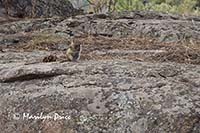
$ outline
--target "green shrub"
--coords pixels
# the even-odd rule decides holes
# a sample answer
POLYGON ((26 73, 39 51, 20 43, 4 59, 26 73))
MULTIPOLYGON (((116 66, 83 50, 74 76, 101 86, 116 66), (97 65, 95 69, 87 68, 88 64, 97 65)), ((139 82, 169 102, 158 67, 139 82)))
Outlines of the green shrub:
POLYGON ((148 4, 144 6, 142 2, 142 0, 117 0, 116 8, 118 11, 129 10, 152 10, 169 13, 185 14, 187 15, 191 14, 196 15, 200 15, 200 2, 197 0, 151 0, 148 4))
POLYGON ((117 2, 115 6, 117 7, 115 9, 118 11, 122 11, 127 10, 125 11, 129 10, 127 11, 136 10, 141 10, 145 9, 143 4, 141 0, 117 0, 117 2))
MULTIPOLYGON (((200 15, 200 1, 198 0, 149 0, 149 3, 145 5, 143 4, 143 0, 86 0, 91 2, 92 4, 94 9, 92 9, 96 12, 100 11, 103 7, 108 7, 106 8, 113 7, 111 8, 115 10, 113 11, 125 11, 142 10, 152 10, 169 13, 183 14, 190 15, 190 14, 195 15, 200 15)), ((110 9, 109 11, 111 11, 110 9)))

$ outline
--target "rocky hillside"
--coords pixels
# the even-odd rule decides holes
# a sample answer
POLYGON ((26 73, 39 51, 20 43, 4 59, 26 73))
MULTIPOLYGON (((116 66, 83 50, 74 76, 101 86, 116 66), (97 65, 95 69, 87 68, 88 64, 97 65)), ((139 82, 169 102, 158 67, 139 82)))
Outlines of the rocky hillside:
POLYGON ((187 17, 163 14, 154 12, 124 12, 116 14, 94 14, 80 15, 68 18, 59 17, 30 19, 0 19, 0 90, 1 94, 0 103, 0 130, 5 133, 17 132, 68 133, 108 132, 123 133, 143 133, 147 132, 154 133, 200 133, 200 127, 200 52, 200 19, 197 17, 187 17), (65 62, 58 60, 63 58, 71 40, 82 45, 82 51, 80 60, 76 62, 65 62), (56 56, 58 61, 46 63, 41 60, 45 57, 50 55, 56 56))

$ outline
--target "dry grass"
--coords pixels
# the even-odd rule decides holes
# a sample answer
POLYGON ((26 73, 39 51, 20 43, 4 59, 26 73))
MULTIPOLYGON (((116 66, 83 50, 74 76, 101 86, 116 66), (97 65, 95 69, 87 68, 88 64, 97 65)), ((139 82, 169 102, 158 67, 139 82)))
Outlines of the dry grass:
POLYGON ((192 40, 187 41, 185 40, 180 42, 172 43, 161 43, 155 39, 147 38, 130 37, 128 38, 120 38, 96 37, 89 37, 80 39, 80 38, 76 39, 81 42, 79 43, 84 43, 84 48, 82 56, 82 59, 89 60, 94 59, 92 60, 117 59, 124 59, 140 61, 167 62, 173 62, 191 64, 200 64, 200 42, 192 40), (118 54, 119 52, 115 54, 109 54, 109 51, 113 51, 111 50, 128 51, 134 51, 130 54, 118 54), (164 51, 166 52, 162 52, 146 54, 142 52, 140 53, 134 52, 139 50, 142 51, 150 51, 157 50, 164 51), (100 52, 104 52, 106 54, 97 54, 100 52))
MULTIPOLYGON (((83 48, 81 56, 81 60, 101 60, 124 59, 137 61, 160 62, 173 62, 191 64, 196 64, 200 65, 200 41, 189 40, 189 41, 184 40, 184 41, 173 43, 160 43, 157 39, 147 38, 133 37, 121 38, 112 38, 100 36, 86 36, 80 37, 74 39, 75 43, 79 43, 83 45, 83 48), (156 52, 160 50, 162 52, 156 52)), ((71 42, 65 38, 61 36, 49 34, 39 34, 34 36, 30 42, 26 44, 21 47, 22 49, 30 51, 34 50, 38 50, 59 51, 57 43, 67 44, 71 42)))
POLYGON ((50 34, 42 33, 44 34, 39 33, 41 34, 34 35, 31 40, 27 43, 21 46, 24 50, 30 50, 28 51, 35 50, 56 50, 57 48, 57 44, 62 43, 67 45, 68 43, 69 45, 69 40, 61 36, 54 34, 50 34))
POLYGON ((196 42, 191 40, 189 41, 184 41, 177 43, 163 44, 168 46, 164 48, 167 52, 155 55, 154 57, 153 55, 153 59, 157 61, 166 62, 170 62, 168 61, 180 63, 193 64, 200 64, 200 42, 196 41, 196 42))

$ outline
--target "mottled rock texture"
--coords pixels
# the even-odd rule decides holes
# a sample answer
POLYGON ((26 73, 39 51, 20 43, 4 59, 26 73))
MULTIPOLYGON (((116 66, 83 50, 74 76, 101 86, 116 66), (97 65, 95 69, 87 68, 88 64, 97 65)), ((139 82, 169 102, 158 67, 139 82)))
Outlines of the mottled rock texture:
POLYGON ((98 14, 80 15, 69 19, 59 18, 43 19, 29 20, 10 23, 6 23, 0 19, 0 23, 3 23, 3 25, 0 25, 0 34, 14 34, 18 32, 29 32, 37 30, 46 30, 54 32, 58 34, 69 35, 73 34, 74 35, 81 34, 98 35, 110 37, 124 37, 131 36, 146 37, 146 36, 150 37, 157 38, 161 41, 167 42, 182 41, 180 40, 195 39, 200 40, 200 19, 197 17, 184 17, 180 16, 163 14, 149 11, 149 12, 145 11, 143 12, 137 11, 132 12, 122 12, 122 13, 107 15, 109 14, 98 14))
POLYGON ((116 61, 109 60, 105 61, 93 61, 70 63, 44 63, 28 65, 24 65, 20 63, 11 63, 0 66, 0 88, 1 96, 0 103, 1 131, 6 132, 19 132, 23 131, 34 132, 41 131, 45 133, 49 130, 56 133, 58 131, 62 132, 66 131, 77 132, 114 132, 118 133, 125 132, 134 132, 138 133, 145 132, 159 132, 166 133, 170 132, 193 133, 198 133, 200 129, 199 101, 200 97, 200 67, 191 65, 165 64, 124 61, 116 61), (43 120, 38 120, 28 119, 24 113, 39 116, 41 112, 45 116, 53 116, 57 113, 62 116, 68 116, 68 120, 55 120, 51 119, 43 120))
POLYGON ((26 17, 44 17, 61 16, 69 16, 79 14, 81 13, 81 10, 78 10, 73 7, 71 3, 67 0, 1 0, 0 3, 0 8, 1 8, 0 12, 0 16, 7 16, 23 18, 26 17))

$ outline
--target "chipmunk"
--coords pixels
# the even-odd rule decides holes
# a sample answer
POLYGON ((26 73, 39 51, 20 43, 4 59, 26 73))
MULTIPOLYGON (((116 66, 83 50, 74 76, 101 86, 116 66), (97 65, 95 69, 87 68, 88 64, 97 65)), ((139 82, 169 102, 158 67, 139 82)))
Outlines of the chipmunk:
POLYGON ((51 55, 45 56, 42 60, 33 62, 26 62, 25 65, 38 63, 42 62, 46 63, 49 62, 53 62, 60 61, 62 64, 62 62, 71 61, 75 61, 79 60, 80 56, 80 55, 82 48, 80 44, 76 44, 72 41, 70 45, 67 49, 66 54, 64 57, 65 58, 60 60, 59 57, 58 57, 55 55, 51 55))
POLYGON ((80 44, 76 44, 72 41, 66 52, 67 60, 70 61, 75 61, 79 60, 82 48, 80 44))

